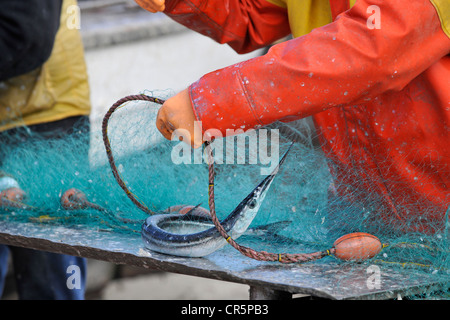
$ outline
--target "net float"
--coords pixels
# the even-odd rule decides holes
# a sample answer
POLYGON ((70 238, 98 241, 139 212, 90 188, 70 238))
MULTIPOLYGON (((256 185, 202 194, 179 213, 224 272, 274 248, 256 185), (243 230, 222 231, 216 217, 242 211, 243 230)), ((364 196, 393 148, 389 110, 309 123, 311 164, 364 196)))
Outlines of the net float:
MULTIPOLYGON (((60 199, 61 206, 65 209, 68 210, 93 209, 98 211, 102 211, 103 213, 108 215, 112 218, 117 219, 124 223, 129 223, 133 224, 140 223, 140 221, 124 218, 117 216, 118 212, 112 212, 97 204, 89 201, 85 193, 77 188, 72 188, 65 191, 62 195, 60 199)), ((53 219, 47 216, 39 216, 39 221, 43 220, 46 221, 53 219)), ((134 231, 124 226, 120 226, 119 228, 134 231)))
POLYGON ((63 208, 67 210, 73 210, 89 208, 101 211, 106 211, 104 208, 94 203, 90 202, 87 198, 86 194, 80 190, 75 188, 71 188, 64 192, 60 199, 60 202, 63 208))
POLYGON ((0 206, 3 207, 24 208, 28 207, 24 204, 22 202, 24 199, 26 195, 25 191, 17 187, 12 187, 2 191, 0 194, 0 206))
POLYGON ((81 191, 77 189, 73 188, 71 188, 64 192, 60 199, 60 202, 63 208, 67 210, 83 209, 87 207, 88 203, 86 195, 81 191))
POLYGON ((379 239, 375 236, 367 233, 360 232, 356 232, 345 235, 339 238, 334 242, 332 251, 334 256, 342 260, 349 261, 359 261, 369 259, 373 257, 379 253, 382 248, 382 244, 379 239))
POLYGON ((12 201, 23 201, 24 197, 25 199, 26 192, 21 189, 16 187, 12 187, 7 189, 6 189, 1 192, 0 195, 1 198, 5 198, 12 201))

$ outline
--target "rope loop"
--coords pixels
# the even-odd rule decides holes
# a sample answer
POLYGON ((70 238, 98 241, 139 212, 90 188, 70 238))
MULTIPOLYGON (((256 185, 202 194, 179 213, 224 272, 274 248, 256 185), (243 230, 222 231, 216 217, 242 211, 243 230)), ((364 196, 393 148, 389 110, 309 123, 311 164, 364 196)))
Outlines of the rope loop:
MULTIPOLYGON (((215 226, 221 235, 228 243, 242 254, 250 258, 261 261, 277 261, 283 263, 302 263, 320 259, 330 254, 329 250, 312 253, 289 254, 283 253, 271 253, 263 251, 258 251, 238 244, 232 238, 224 229, 217 217, 215 207, 214 184, 215 173, 214 164, 214 160, 210 144, 215 140, 213 139, 210 141, 204 141, 204 147, 208 157, 208 201, 211 218, 215 226)), ((156 214, 137 199, 135 195, 130 191, 121 177, 116 166, 108 136, 108 121, 113 113, 126 102, 135 101, 146 101, 156 103, 162 105, 165 101, 161 99, 142 94, 140 95, 132 95, 122 98, 112 105, 103 118, 102 127, 102 134, 108 160, 115 178, 119 185, 125 192, 128 197, 138 208, 151 215, 156 214)))

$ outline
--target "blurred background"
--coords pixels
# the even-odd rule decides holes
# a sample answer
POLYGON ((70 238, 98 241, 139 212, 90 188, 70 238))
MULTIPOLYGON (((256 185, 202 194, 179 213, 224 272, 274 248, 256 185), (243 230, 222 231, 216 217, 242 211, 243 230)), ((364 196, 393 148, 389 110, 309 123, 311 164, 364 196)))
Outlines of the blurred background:
MULTIPOLYGON (((132 0, 79 0, 81 18, 80 29, 83 39, 91 89, 91 98, 93 109, 91 117, 92 132, 98 132, 104 114, 116 100, 128 95, 141 93, 145 91, 163 91, 175 93, 183 89, 206 73, 260 55, 264 50, 244 55, 238 55, 226 45, 221 45, 174 22, 161 13, 153 14, 142 9, 132 0)), ((248 286, 244 285, 169 273, 164 272, 108 263, 103 261, 88 260, 87 299, 249 299, 248 286)), ((16 299, 13 280, 10 276, 6 285, 3 299, 16 299)), ((93 145, 101 137, 93 135, 93 145)))

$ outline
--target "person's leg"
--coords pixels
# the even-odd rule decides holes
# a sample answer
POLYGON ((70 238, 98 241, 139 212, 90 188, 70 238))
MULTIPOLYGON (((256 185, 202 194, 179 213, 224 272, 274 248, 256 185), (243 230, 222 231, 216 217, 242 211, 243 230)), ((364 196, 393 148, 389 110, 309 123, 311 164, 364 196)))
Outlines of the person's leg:
POLYGON ((5 245, 0 245, 0 298, 3 294, 3 293, 5 282, 6 277, 8 269, 9 254, 9 250, 7 246, 5 245))
POLYGON ((84 300, 86 272, 86 260, 83 258, 17 247, 10 247, 11 251, 14 271, 19 299, 24 300, 84 300))

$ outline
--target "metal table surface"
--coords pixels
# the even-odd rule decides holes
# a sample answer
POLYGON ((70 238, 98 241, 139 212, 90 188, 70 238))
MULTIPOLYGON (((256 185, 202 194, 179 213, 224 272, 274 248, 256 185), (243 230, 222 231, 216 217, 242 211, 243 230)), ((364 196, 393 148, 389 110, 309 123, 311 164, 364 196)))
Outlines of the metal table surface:
MULTIPOLYGON (((379 271, 378 286, 372 283, 370 263, 341 264, 331 257, 313 263, 299 264, 285 264, 255 261, 242 255, 231 246, 227 246, 204 258, 182 258, 152 252, 144 248, 139 234, 128 234, 86 229, 82 227, 66 227, 35 223, 21 223, 9 221, 0 221, 0 243, 29 248, 73 255, 121 264, 150 268, 176 273, 250 285, 250 299, 290 299, 294 293, 305 294, 310 296, 331 299, 387 299, 394 298, 407 292, 422 292, 442 286, 442 277, 437 280, 432 274, 413 277, 415 270, 410 268, 400 269, 378 264, 379 271)), ((450 284, 450 276, 445 279, 445 286, 450 284)))

